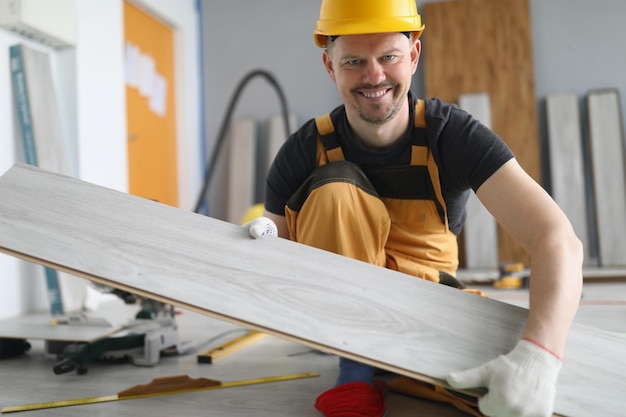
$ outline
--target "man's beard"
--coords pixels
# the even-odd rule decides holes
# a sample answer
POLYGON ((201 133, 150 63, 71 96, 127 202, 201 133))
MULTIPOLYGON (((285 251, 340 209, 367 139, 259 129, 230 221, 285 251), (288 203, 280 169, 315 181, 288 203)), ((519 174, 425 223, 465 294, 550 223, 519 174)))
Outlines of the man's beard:
MULTIPOLYGON (((373 105, 367 105, 367 109, 362 106, 357 104, 357 109, 360 119, 369 123, 378 125, 383 124, 391 120, 397 115, 401 108, 402 100, 398 100, 394 95, 390 107, 385 113, 381 114, 379 112, 387 103, 381 103, 373 105), (374 111, 366 111, 371 109, 374 111)), ((363 87, 353 90, 353 94, 357 95, 361 93, 357 92, 363 87)), ((396 86, 391 86, 392 90, 392 94, 396 92, 396 86)), ((355 103, 359 103, 358 99, 355 103)))

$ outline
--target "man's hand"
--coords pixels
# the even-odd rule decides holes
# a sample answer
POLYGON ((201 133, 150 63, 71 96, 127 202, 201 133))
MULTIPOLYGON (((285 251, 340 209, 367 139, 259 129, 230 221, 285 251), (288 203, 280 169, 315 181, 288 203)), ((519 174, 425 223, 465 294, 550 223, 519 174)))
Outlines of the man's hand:
POLYGON ((450 374, 447 379, 448 384, 455 389, 462 389, 484 387, 489 390, 478 402, 480 411, 487 416, 494 417, 548 417, 553 415, 554 398, 556 393, 556 383, 562 363, 561 359, 539 345, 527 339, 522 339, 512 351, 476 368, 450 374))
POLYGON ((257 239, 265 237, 276 237, 278 234, 277 226, 272 220, 266 217, 258 217, 253 220, 245 224, 241 227, 247 228, 251 237, 257 239))

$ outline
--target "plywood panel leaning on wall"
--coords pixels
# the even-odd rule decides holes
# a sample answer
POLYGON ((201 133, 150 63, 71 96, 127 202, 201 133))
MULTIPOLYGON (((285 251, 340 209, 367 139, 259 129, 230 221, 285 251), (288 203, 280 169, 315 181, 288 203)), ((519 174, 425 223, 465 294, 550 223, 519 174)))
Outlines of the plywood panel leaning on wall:
MULTIPOLYGON (((422 11, 423 20, 426 27, 423 37, 423 64, 425 69, 425 95, 438 97, 445 101, 454 102, 460 94, 486 92, 490 96, 492 112, 492 128, 511 148, 520 164, 536 181, 540 182, 540 162, 531 42, 531 30, 528 0, 495 1, 491 0, 463 0, 424 4, 422 11)), ((528 254, 505 232, 498 228, 499 260, 528 262, 528 254)))

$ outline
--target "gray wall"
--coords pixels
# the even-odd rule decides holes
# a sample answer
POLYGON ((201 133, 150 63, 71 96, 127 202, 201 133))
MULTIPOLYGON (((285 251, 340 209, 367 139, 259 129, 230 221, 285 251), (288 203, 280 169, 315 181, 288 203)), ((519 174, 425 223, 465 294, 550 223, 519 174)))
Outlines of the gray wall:
MULTIPOLYGON (((319 0, 233 0, 226 2, 202 0, 205 66, 206 137, 210 151, 229 100, 237 84, 249 70, 260 68, 266 69, 274 74, 285 91, 291 111, 297 115, 299 122, 329 111, 340 102, 337 93, 321 64, 321 52, 313 43, 312 34, 319 11, 319 0)), ((535 81, 541 140, 545 142, 545 128, 543 98, 553 92, 575 91, 582 97, 590 89, 613 87, 626 94, 626 28, 622 21, 626 14, 626 3, 622 0, 530 0, 533 35, 535 81)), ((235 116, 247 116, 262 119, 268 115, 279 111, 278 101, 272 89, 261 79, 250 83, 236 109, 235 116)), ((423 77, 419 68, 414 81, 413 91, 421 95, 423 77)), ((418 1, 418 7, 425 3, 418 1)))
MULTIPOLYGON (((321 50, 314 45, 312 32, 319 9, 318 0, 232 0, 225 2, 202 0, 205 102, 207 151, 211 152, 227 107, 238 84, 250 71, 257 69, 267 70, 277 79, 286 97, 290 112, 296 116, 299 124, 306 119, 328 111, 340 103, 334 84, 330 81, 322 65, 321 50)), ((272 115, 280 112, 279 100, 275 91, 264 79, 257 77, 248 83, 242 93, 234 112, 234 117, 251 117, 261 121, 272 115)), ((226 146, 223 147, 209 195, 210 206, 209 213, 213 217, 224 218, 225 170, 226 146)))
MULTIPOLYGON (((580 98, 581 119, 584 136, 587 125, 585 96, 590 89, 617 88, 622 95, 622 115, 626 118, 626 108, 623 96, 626 92, 626 26, 622 23, 626 13, 626 2, 619 0, 531 0, 531 15, 533 31, 533 41, 536 94, 538 102, 538 113, 543 155, 547 153, 546 143, 547 129, 545 119, 545 104, 544 99, 547 94, 562 92, 576 92, 580 98)), ((549 173, 544 169, 545 182, 549 189, 549 173)))

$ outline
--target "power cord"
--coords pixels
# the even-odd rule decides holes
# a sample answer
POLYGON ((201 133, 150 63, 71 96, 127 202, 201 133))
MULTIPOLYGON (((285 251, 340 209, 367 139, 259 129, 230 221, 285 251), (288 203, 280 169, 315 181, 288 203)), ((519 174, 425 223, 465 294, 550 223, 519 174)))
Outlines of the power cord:
POLYGON ((216 144, 214 146, 210 161, 206 171, 203 185, 194 210, 195 214, 200 212, 205 201, 207 192, 210 186, 215 166, 231 120, 234 108, 244 88, 250 80, 259 76, 264 77, 276 91, 280 101, 285 130, 285 137, 288 137, 290 133, 289 122, 289 116, 286 98, 281 87, 275 77, 268 71, 261 69, 257 69, 248 73, 239 83, 231 99, 220 128, 216 144))

